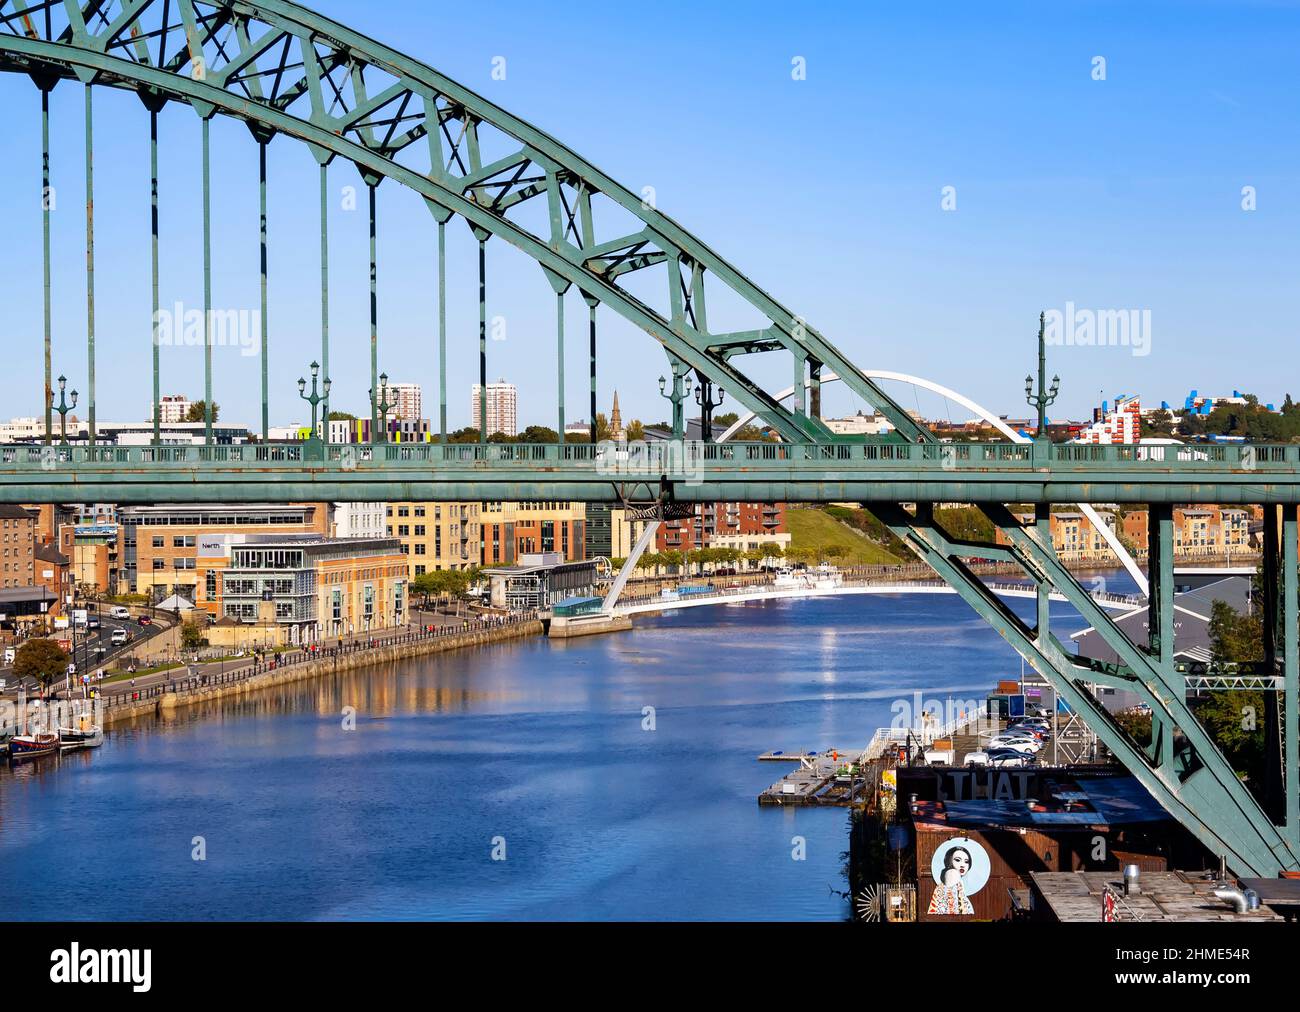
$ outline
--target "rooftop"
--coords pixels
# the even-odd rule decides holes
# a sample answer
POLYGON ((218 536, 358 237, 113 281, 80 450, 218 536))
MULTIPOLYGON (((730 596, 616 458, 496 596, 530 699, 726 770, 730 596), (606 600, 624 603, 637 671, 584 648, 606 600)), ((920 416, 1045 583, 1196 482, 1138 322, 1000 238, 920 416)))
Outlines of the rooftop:
POLYGON ((1214 877, 1205 874, 1174 871, 1142 871, 1138 880, 1139 892, 1124 895, 1122 876, 1119 871, 1079 872, 1031 872, 1033 910, 1061 922, 1098 922, 1102 920, 1103 897, 1108 888, 1120 895, 1116 913, 1120 921, 1168 922, 1254 921, 1275 922, 1284 918, 1263 904, 1258 910, 1238 913, 1226 902, 1216 897, 1213 891, 1221 885, 1214 877))

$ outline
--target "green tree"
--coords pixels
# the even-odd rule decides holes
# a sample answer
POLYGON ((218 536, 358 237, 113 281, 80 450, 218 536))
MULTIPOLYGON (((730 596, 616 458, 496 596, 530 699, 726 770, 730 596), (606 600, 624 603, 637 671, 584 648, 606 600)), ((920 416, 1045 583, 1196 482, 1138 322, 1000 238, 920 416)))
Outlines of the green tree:
POLYGON ((626 439, 630 442, 644 441, 645 436, 645 428, 643 423, 638 419, 634 419, 628 423, 625 429, 626 439))
POLYGON ((196 650, 206 645, 206 639, 203 630, 196 621, 184 620, 181 625, 181 647, 186 650, 196 650))
MULTIPOLYGON (((187 413, 186 422, 205 422, 206 401, 202 400, 191 403, 187 413)), ((214 423, 218 420, 220 408, 218 403, 213 402, 212 411, 212 420, 214 423)))
POLYGON ((44 638, 36 638, 25 641, 16 652, 13 668, 15 677, 19 679, 32 678, 47 691, 55 680, 66 675, 70 657, 55 640, 44 638))
POLYGON ((1262 622, 1259 615, 1243 615, 1224 602, 1216 600, 1212 603, 1210 623, 1208 628, 1213 659, 1221 663, 1231 663, 1263 660, 1263 635, 1262 622))

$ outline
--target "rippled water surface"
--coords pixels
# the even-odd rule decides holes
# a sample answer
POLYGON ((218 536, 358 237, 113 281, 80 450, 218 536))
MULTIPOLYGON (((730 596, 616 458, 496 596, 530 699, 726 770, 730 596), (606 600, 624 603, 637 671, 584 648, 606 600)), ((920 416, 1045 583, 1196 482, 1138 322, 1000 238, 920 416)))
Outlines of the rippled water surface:
POLYGON ((789 768, 754 760, 767 749, 859 748, 890 719, 890 704, 916 691, 981 699, 997 679, 1018 676, 1020 659, 955 596, 916 595, 845 598, 696 608, 640 621, 634 632, 555 643, 540 639, 380 666, 114 731, 102 748, 0 771, 0 907, 17 919, 838 919, 846 917, 847 812, 841 809, 759 809, 755 795, 789 768), (355 730, 343 730, 346 706, 356 707, 355 730), (795 837, 805 839, 806 860, 794 860, 795 837), (643 730, 645 707, 653 707, 654 730, 643 730))

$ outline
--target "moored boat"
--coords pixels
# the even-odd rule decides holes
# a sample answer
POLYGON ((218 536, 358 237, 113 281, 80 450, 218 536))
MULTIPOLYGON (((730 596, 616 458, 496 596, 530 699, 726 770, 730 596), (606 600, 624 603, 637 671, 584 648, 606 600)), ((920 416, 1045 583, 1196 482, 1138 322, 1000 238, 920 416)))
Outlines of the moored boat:
POLYGON ((59 746, 65 750, 80 748, 93 748, 102 745, 103 741, 102 727, 83 717, 78 722, 76 727, 58 727, 59 746))
POLYGON ((59 748, 60 740, 58 735, 50 733, 35 733, 12 736, 9 743, 11 758, 15 761, 37 757, 55 752, 59 748))

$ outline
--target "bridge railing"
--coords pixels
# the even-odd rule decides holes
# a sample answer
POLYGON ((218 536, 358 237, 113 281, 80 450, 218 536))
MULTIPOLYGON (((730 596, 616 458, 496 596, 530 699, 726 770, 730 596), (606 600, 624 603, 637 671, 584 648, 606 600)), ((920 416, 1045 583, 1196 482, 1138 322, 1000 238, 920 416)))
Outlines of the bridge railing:
POLYGON ((631 444, 409 443, 357 444, 261 443, 171 446, 67 445, 24 444, 0 446, 0 468, 47 470, 68 466, 179 469, 226 465, 293 468, 315 466, 364 469, 461 467, 479 464, 572 467, 606 473, 681 475, 710 469, 747 468, 767 464, 823 472, 829 467, 887 469, 891 466, 929 470, 1040 469, 1079 470, 1113 466, 1121 470, 1184 471, 1295 471, 1300 464, 1300 444, 1200 444, 1116 445, 1012 443, 942 443, 912 444, 897 442, 811 444, 772 443, 703 443, 696 441, 663 441, 631 444))

